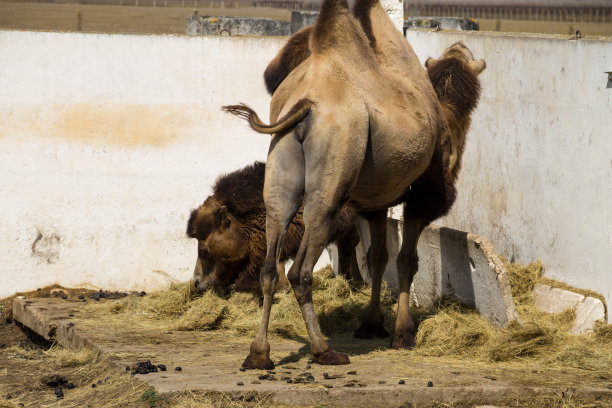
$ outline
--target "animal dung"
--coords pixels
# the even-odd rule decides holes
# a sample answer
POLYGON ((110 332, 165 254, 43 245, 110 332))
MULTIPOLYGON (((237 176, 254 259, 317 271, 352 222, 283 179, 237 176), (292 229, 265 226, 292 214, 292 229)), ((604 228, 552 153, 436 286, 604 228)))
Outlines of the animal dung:
POLYGON ((405 380, 399 380, 398 384, 402 385, 405 384, 405 380))
POLYGON ((242 386, 245 384, 242 382, 237 382, 237 386, 242 386))
POLYGON ((427 386, 428 387, 433 387, 433 382, 432 381, 428 381, 427 386))
POLYGON ((175 366, 175 371, 182 371, 182 367, 178 366, 176 368, 175 366))
POLYGON ((126 366, 126 371, 131 371, 131 374, 143 374, 143 375, 160 371, 166 371, 166 366, 162 364, 156 365, 151 363, 149 360, 142 362, 138 362, 130 366, 126 366))
POLYGON ((63 399, 64 396, 63 389, 60 387, 56 388, 55 389, 55 394, 57 399, 63 399))

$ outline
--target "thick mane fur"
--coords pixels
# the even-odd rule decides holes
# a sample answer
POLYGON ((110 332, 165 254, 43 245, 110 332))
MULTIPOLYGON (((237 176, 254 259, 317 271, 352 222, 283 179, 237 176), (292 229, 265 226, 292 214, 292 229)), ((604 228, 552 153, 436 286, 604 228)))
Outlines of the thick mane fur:
POLYGON ((447 214, 456 199, 457 193, 455 185, 460 168, 467 133, 471 119, 470 115, 477 105, 479 99, 481 87, 477 75, 470 71, 465 62, 457 58, 448 57, 441 59, 427 69, 428 74, 440 103, 449 127, 449 131, 440 142, 440 146, 434 153, 430 165, 423 175, 411 185, 411 191, 406 194, 406 209, 413 214, 417 214, 429 222, 447 214), (457 156, 455 165, 450 169, 450 161, 451 143, 457 147, 457 156))
POLYGON ((213 193, 220 205, 227 206, 229 212, 235 216, 243 219, 258 213, 265 212, 265 207, 263 197, 263 191, 265 172, 265 163, 259 162, 255 162, 247 166, 242 169, 229 173, 218 178, 213 187, 213 193))
POLYGON ((478 101, 481 89, 480 83, 476 75, 471 72, 463 61, 455 58, 443 58, 427 70, 430 80, 439 99, 442 104, 450 105, 459 119, 470 114, 476 106, 478 101))

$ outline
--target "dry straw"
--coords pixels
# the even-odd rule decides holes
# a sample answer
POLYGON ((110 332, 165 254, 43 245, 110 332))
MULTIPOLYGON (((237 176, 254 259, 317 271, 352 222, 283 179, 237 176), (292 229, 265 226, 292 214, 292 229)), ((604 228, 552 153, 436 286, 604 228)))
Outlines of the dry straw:
MULTIPOLYGON (((553 315, 540 312, 534 307, 533 288, 542 278, 543 265, 539 262, 528 265, 507 263, 512 293, 521 322, 511 322, 504 329, 494 326, 476 312, 454 299, 441 299, 432 310, 413 309, 413 316, 418 325, 416 354, 425 356, 458 357, 487 362, 519 361, 529 359, 553 365, 568 366, 589 370, 604 370, 612 366, 612 330, 610 325, 598 324, 593 332, 586 336, 571 335, 568 331, 575 319, 574 310, 569 310, 553 315)), ((141 298, 133 297, 126 303, 118 303, 110 306, 110 311, 121 317, 131 318, 136 315, 150 321, 165 322, 167 328, 174 330, 224 330, 240 336, 252 337, 256 334, 260 317, 261 295, 250 293, 234 293, 227 297, 221 297, 210 291, 199 297, 188 283, 173 286, 170 290, 151 294, 141 298)), ((315 273, 313 284, 313 299, 322 331, 328 335, 337 332, 350 332, 356 328, 369 301, 369 288, 353 289, 343 277, 334 277, 330 268, 315 273)), ((276 293, 269 329, 273 335, 291 338, 307 336, 299 308, 291 291, 276 293)), ((388 330, 392 329, 396 303, 385 288, 381 303, 388 330)))

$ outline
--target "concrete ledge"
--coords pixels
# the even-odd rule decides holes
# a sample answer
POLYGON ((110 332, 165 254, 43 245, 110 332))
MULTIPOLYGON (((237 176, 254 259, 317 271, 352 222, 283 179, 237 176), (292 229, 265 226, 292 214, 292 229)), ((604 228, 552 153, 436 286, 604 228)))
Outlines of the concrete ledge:
POLYGON ((568 290, 559 288, 555 288, 544 284, 538 284, 534 289, 536 307, 540 310, 547 313, 559 313, 567 309, 574 309, 576 316, 571 332, 575 334, 585 334, 591 331, 596 321, 601 320, 605 321, 606 315, 606 309, 604 303, 599 299, 568 290))
POLYGON ((377 351, 389 344, 387 339, 354 339, 351 333, 330 337, 333 347, 351 356, 351 366, 321 366, 307 363, 310 355, 304 348, 303 339, 272 339, 272 359, 277 362, 277 376, 286 375, 293 379, 307 370, 316 379, 310 384, 290 384, 277 378, 275 381, 257 381, 258 375, 266 372, 262 370, 238 371, 250 343, 250 338, 237 336, 228 340, 228 333, 220 331, 169 331, 163 324, 156 327, 139 324, 139 318, 126 325, 117 325, 110 316, 88 310, 83 302, 54 298, 15 299, 13 309, 15 319, 41 335, 71 349, 87 346, 108 357, 122 372, 124 367, 138 361, 149 360, 183 368, 179 374, 173 370, 136 376, 162 393, 189 390, 219 392, 234 396, 258 393, 269 396, 272 401, 298 405, 393 407, 429 404, 434 401, 444 404, 467 406, 503 403, 509 399, 543 396, 557 396, 572 386, 572 397, 583 397, 596 401, 608 401, 612 399, 612 390, 606 387, 607 381, 599 377, 597 372, 585 373, 587 387, 577 387, 572 373, 548 368, 525 387, 523 368, 471 365, 467 368, 463 359, 438 361, 416 357, 409 351, 396 351, 385 354, 377 351), (325 372, 338 378, 325 379, 325 372), (400 378, 405 380, 404 385, 397 384, 400 378), (427 385, 429 380, 433 382, 433 387, 427 385))
MULTIPOLYGON (((456 296, 474 308, 496 325, 504 326, 510 321, 518 319, 511 293, 506 268, 496 254, 492 244, 486 238, 464 232, 433 225, 424 230, 418 243, 419 269, 414 279, 411 296, 413 303, 421 307, 431 307, 441 296, 456 296)), ((397 293, 398 286, 396 260, 401 244, 401 222, 395 219, 389 218, 387 228, 387 245, 389 253, 389 261, 383 278, 389 285, 393 292, 397 293)), ((362 241, 358 246, 358 263, 365 280, 369 281, 366 258, 367 249, 370 245, 368 223, 364 221, 359 224, 362 241)))

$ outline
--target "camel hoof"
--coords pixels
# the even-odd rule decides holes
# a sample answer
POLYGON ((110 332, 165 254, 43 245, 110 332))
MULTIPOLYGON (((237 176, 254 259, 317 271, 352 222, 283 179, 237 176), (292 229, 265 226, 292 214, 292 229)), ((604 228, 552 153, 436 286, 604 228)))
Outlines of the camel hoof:
POLYGON ((259 369, 270 370, 275 368, 275 364, 271 361, 268 355, 261 353, 255 353, 251 352, 247 357, 241 366, 247 369, 259 369))
POLYGON ((408 335, 399 336, 395 336, 392 341, 391 344, 391 348, 396 349, 411 349, 415 347, 416 345, 415 338, 413 334, 406 334, 408 335))
POLYGON ((362 339, 370 339, 375 337, 380 338, 385 338, 389 336, 389 334, 384 328, 382 324, 378 325, 370 325, 363 322, 360 327, 354 331, 354 337, 362 339))
POLYGON ((313 355, 312 361, 317 364, 324 365, 341 365, 350 364, 350 361, 347 355, 342 353, 338 353, 331 350, 329 350, 319 355, 313 355))

